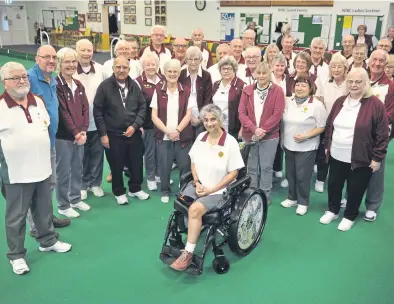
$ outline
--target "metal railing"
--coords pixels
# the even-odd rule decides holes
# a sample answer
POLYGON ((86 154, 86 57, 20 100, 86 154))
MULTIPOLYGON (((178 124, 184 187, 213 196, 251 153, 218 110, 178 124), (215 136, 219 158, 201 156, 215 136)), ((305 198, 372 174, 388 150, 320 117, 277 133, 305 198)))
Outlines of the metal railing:
POLYGON ((113 47, 115 40, 116 42, 122 39, 116 37, 112 39, 110 47, 111 57, 112 60, 113 58, 113 51, 114 53, 113 47))
POLYGON ((43 35, 45 35, 47 39, 47 44, 50 45, 50 41, 49 34, 45 31, 41 31, 40 34, 40 41, 42 46, 43 42, 43 35))

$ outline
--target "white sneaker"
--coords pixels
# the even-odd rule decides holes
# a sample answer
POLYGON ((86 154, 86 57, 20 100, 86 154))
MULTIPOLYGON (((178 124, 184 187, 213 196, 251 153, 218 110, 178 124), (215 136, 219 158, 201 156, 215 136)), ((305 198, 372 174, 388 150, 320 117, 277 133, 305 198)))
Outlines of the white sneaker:
POLYGON ((81 190, 81 200, 86 200, 87 198, 87 190, 81 190))
POLYGON ((82 211, 87 211, 91 209, 91 207, 89 205, 82 201, 79 202, 75 204, 70 204, 71 207, 74 208, 78 209, 82 211))
POLYGON ((22 258, 14 260, 10 260, 10 262, 13 268, 13 272, 18 275, 22 275, 29 272, 30 270, 28 266, 27 265, 26 261, 22 258))
MULTIPOLYGON (((160 177, 156 176, 155 177, 156 183, 161 183, 160 177)), ((173 181, 171 178, 170 180, 170 185, 174 184, 173 183, 173 181)))
POLYGON ((298 205, 296 210, 296 214, 303 216, 304 215, 307 213, 308 206, 302 205, 298 205))
POLYGON ((317 181, 316 179, 315 186, 315 190, 316 192, 323 193, 324 191, 324 182, 320 181, 317 181))
POLYGON ((157 182, 155 181, 151 181, 147 180, 147 186, 150 191, 154 191, 157 190, 157 182))
POLYGON ((58 213, 65 216, 69 218, 76 218, 80 216, 80 214, 72 208, 69 208, 64 210, 58 209, 58 213))
POLYGON ((161 202, 164 203, 168 203, 169 201, 169 196, 162 196, 161 198, 161 202))
POLYGON ((345 218, 344 217, 338 226, 338 230, 343 231, 347 231, 351 229, 354 223, 354 221, 351 221, 345 218))
POLYGON ((284 179, 280 184, 281 187, 284 188, 288 188, 289 184, 288 185, 288 180, 286 179, 284 179))
POLYGON ((377 214, 375 211, 367 210, 364 216, 364 220, 366 221, 370 221, 371 222, 376 220, 377 214))
POLYGON ((320 218, 320 223, 325 224, 329 224, 334 220, 338 219, 339 215, 329 211, 326 211, 324 215, 320 218))
POLYGON ((135 193, 129 192, 128 191, 128 195, 132 197, 136 197, 141 200, 147 200, 149 198, 149 194, 145 193, 145 192, 141 190, 135 193))
POLYGON ((60 253, 64 253, 70 251, 72 246, 71 244, 66 243, 58 241, 52 246, 48 247, 45 248, 40 246, 39 249, 40 251, 45 252, 54 251, 60 253))
POLYGON ((95 186, 91 188, 90 187, 90 191, 92 191, 94 195, 94 196, 98 197, 102 197, 104 196, 104 192, 102 188, 99 186, 95 186))
POLYGON ((313 167, 314 173, 315 173, 319 172, 318 171, 317 165, 314 165, 314 169, 313 167))
POLYGON ((283 201, 282 200, 281 204, 283 207, 288 208, 292 207, 297 205, 297 201, 294 201, 292 200, 287 199, 283 201))
POLYGON ((275 177, 278 178, 282 178, 283 176, 282 172, 280 171, 276 172, 274 172, 275 177))
POLYGON ((116 199, 118 204, 121 205, 123 205, 128 204, 128 200, 126 195, 125 194, 120 196, 115 196, 116 199))
POLYGON ((347 199, 345 198, 344 197, 341 201, 341 208, 346 208, 347 203, 347 199))

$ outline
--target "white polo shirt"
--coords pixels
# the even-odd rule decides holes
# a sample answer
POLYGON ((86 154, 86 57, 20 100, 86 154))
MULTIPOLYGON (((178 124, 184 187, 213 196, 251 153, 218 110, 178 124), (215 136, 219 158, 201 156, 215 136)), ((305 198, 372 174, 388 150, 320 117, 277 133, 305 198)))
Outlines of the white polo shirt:
POLYGON ((317 89, 315 96, 324 98, 324 104, 326 108, 328 114, 330 113, 333 106, 333 105, 338 98, 346 94, 346 84, 345 80, 341 85, 339 85, 333 80, 327 80, 325 81, 319 77, 318 77, 315 82, 317 89))
POLYGON ((228 120, 229 113, 228 115, 229 95, 229 91, 231 87, 231 83, 228 83, 226 87, 225 85, 224 87, 223 82, 220 82, 218 89, 212 98, 213 104, 217 105, 221 110, 223 114, 223 122, 222 127, 226 130, 224 131, 228 132, 229 118, 228 120))
POLYGON ((50 141, 48 128, 50 123, 50 119, 43 101, 38 97, 28 94, 28 105, 27 109, 19 105, 12 99, 8 93, 4 93, 1 97, 0 104, 0 151, 1 173, 3 182, 12 184, 21 183, 31 183, 43 181, 49 177, 52 173, 50 158, 50 141))
MULTIPOLYGON (((177 90, 173 93, 171 93, 167 88, 167 94, 168 98, 167 105, 167 112, 166 127, 171 131, 175 131, 178 126, 179 104, 179 91, 177 90)), ((150 107, 156 109, 157 111, 158 107, 158 100, 156 91, 154 91, 151 102, 150 107)), ((191 109, 195 106, 196 102, 192 97, 189 97, 187 109, 191 109)), ((163 138, 163 140, 169 140, 168 136, 165 134, 163 138)))
POLYGON ((207 69, 211 76, 212 82, 213 83, 222 79, 222 77, 219 70, 218 63, 216 63, 207 69))
POLYGON ((309 71, 311 73, 315 75, 316 75, 316 77, 321 79, 321 81, 327 81, 329 78, 329 67, 327 63, 325 63, 322 59, 321 63, 316 66, 313 63, 309 71))
MULTIPOLYGON (((136 79, 138 77, 142 74, 142 68, 141 64, 139 60, 136 60, 130 59, 129 64, 130 64, 130 68, 129 75, 132 79, 136 79)), ((104 78, 106 79, 112 76, 113 74, 113 63, 114 59, 110 59, 104 63, 103 68, 104 78)))
POLYGON ((294 97, 286 98, 285 109, 282 120, 282 128, 281 133, 283 137, 283 143, 285 148, 291 151, 302 152, 317 150, 320 143, 320 137, 318 136, 299 143, 294 140, 294 136, 298 134, 306 134, 316 128, 324 128, 326 124, 327 112, 322 102, 314 98, 310 98, 300 105, 297 104, 294 97))
POLYGON ((293 52, 291 52, 291 57, 288 59, 283 53, 283 51, 279 52, 284 55, 286 60, 286 66, 288 70, 289 75, 293 73, 295 71, 294 64, 294 60, 297 54, 293 52))
MULTIPOLYGON (((224 131, 217 145, 211 146, 207 140, 208 132, 204 132, 198 135, 189 153, 191 160, 195 167, 198 178, 201 184, 205 187, 212 188, 222 181, 225 176, 232 171, 245 167, 237 140, 229 134, 224 131)), ((210 195, 223 193, 225 189, 220 190, 210 195)))
POLYGON ((204 70, 207 70, 207 66, 209 59, 210 55, 209 51, 204 48, 202 50, 202 57, 203 59, 201 65, 204 70))

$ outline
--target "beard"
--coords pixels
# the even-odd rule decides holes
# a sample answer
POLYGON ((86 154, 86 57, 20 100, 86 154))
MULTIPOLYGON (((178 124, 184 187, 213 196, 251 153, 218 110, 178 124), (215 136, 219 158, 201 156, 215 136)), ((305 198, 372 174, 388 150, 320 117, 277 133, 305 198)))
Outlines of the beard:
POLYGON ((17 89, 13 89, 11 93, 12 97, 13 97, 18 100, 23 100, 27 95, 30 90, 30 86, 28 84, 27 86, 18 88, 17 89))

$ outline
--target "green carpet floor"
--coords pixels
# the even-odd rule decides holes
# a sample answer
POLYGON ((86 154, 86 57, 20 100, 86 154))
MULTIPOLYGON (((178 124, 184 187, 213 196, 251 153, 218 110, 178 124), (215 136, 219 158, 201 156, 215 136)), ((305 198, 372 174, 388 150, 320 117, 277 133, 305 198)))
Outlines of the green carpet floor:
MULTIPOLYGON (((269 210, 267 225, 258 247, 248 256, 242 259, 235 256, 226 248, 226 255, 231 263, 231 269, 226 275, 220 276, 213 271, 211 265, 213 257, 212 252, 207 255, 203 276, 194 277, 172 271, 158 259, 168 218, 173 209, 172 204, 162 204, 158 192, 153 193, 148 201, 133 200, 129 206, 118 206, 110 190, 110 183, 102 183, 107 196, 99 199, 89 196, 87 201, 92 207, 90 212, 81 212, 81 217, 72 221, 72 226, 58 230, 61 240, 74 244, 72 251, 64 254, 38 252, 38 243, 26 235, 27 259, 32 272, 24 276, 14 275, 5 254, 7 249, 4 230, 4 199, 0 200, 2 205, 0 227, 2 234, 0 245, 0 304, 66 304, 191 303, 281 303, 310 303, 385 304, 394 303, 394 223, 392 215, 394 211, 394 149, 391 145, 387 162, 384 202, 377 221, 369 224, 362 219, 364 208, 352 230, 344 233, 337 230, 338 221, 326 226, 320 224, 319 219, 326 208, 327 194, 317 194, 312 189, 311 206, 305 217, 296 216, 295 209, 283 209, 279 204, 286 196, 286 190, 275 184, 272 206, 269 210)), ((0 65, 8 58, 1 57, 0 65)), ((28 67, 32 62, 21 62, 28 67)), ((177 179, 175 170, 172 176, 177 179)))

